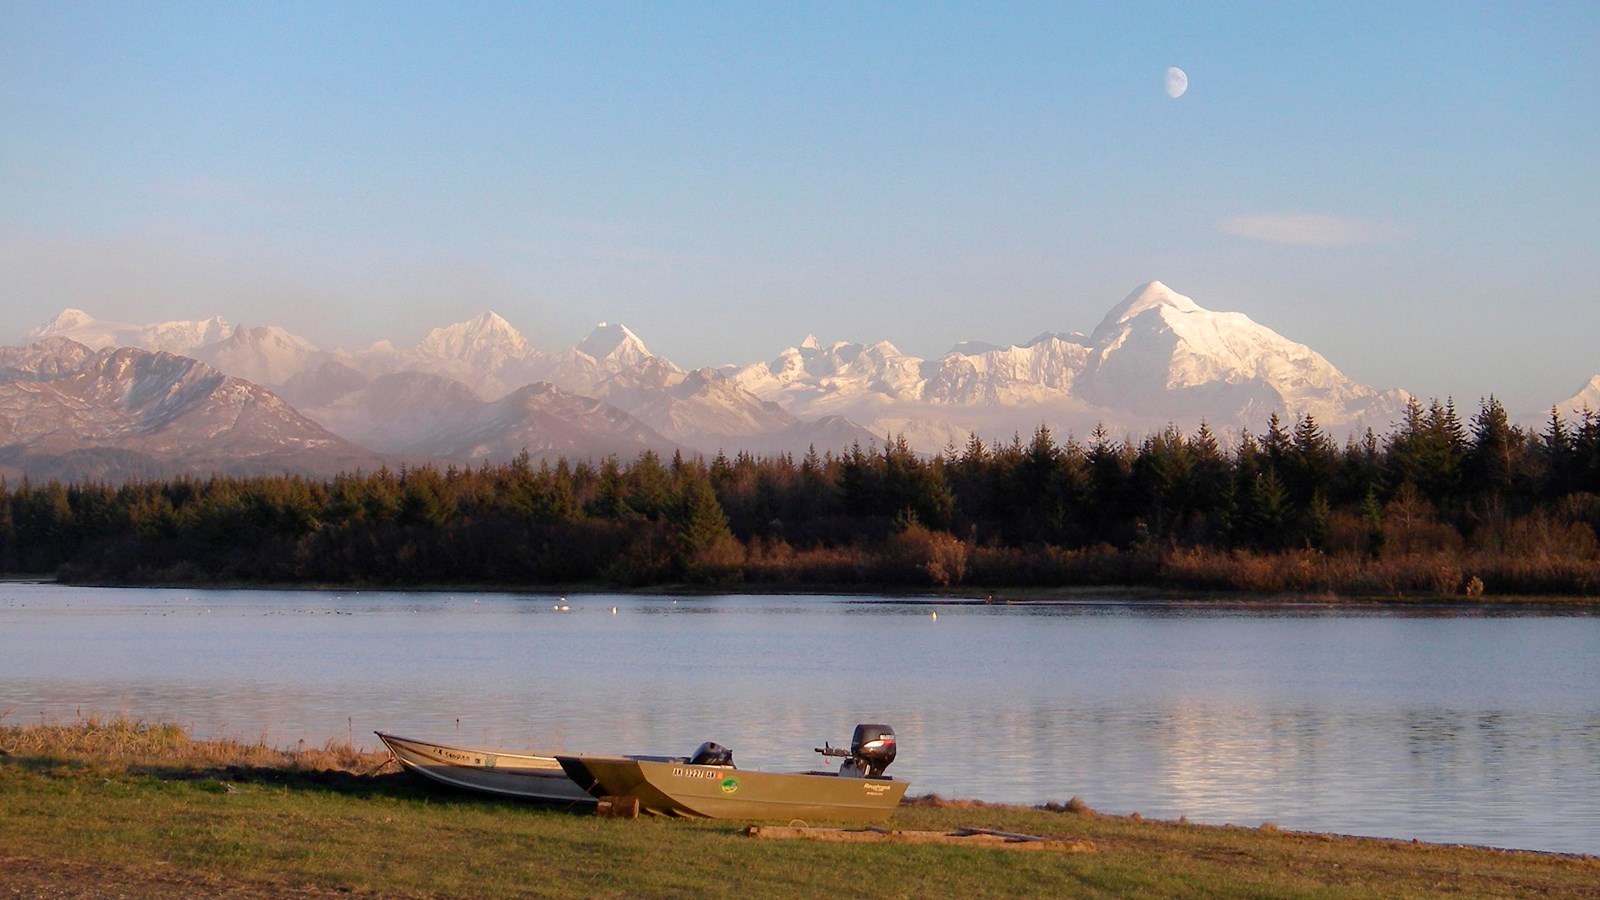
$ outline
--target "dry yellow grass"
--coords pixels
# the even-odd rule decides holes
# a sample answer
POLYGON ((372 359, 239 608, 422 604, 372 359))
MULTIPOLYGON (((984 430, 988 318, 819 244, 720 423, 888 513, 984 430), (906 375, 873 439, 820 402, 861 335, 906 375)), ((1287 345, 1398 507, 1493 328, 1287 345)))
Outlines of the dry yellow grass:
POLYGON ((17 725, 0 729, 0 754, 51 759, 87 768, 128 771, 186 769, 203 772, 234 768, 253 768, 343 772, 366 775, 390 762, 387 752, 362 752, 347 741, 330 741, 320 748, 301 745, 288 749, 269 746, 264 739, 249 743, 235 739, 195 741, 183 728, 175 724, 123 718, 104 718, 91 716, 69 724, 17 725))

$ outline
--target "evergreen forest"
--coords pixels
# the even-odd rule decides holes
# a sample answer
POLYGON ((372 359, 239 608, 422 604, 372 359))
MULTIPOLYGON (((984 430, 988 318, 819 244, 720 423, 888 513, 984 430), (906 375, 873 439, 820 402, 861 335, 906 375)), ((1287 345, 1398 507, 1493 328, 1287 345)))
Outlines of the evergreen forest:
POLYGON ((564 587, 703 585, 708 588, 1000 590, 1094 585, 1251 592, 1307 592, 1359 596, 1597 596, 1600 584, 1600 415, 1587 410, 1570 420, 1553 410, 1544 428, 1521 428, 1491 396, 1465 421, 1451 402, 1413 403, 1385 435, 1368 430, 1339 442, 1307 415, 1225 441, 1205 425, 1188 434, 1173 426, 1135 441, 1096 430, 1085 439, 1059 439, 1046 428, 993 445, 974 437, 931 458, 912 452, 903 438, 827 454, 662 458, 649 451, 631 460, 532 462, 528 456, 475 468, 425 466, 345 474, 326 481, 295 476, 145 480, 121 484, 0 482, 0 570, 88 583, 564 587))

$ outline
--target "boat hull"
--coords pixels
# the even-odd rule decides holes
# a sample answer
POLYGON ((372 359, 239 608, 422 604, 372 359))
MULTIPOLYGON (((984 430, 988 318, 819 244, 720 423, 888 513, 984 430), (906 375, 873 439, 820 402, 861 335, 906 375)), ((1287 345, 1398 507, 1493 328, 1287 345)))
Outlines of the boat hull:
POLYGON ((456 747, 379 732, 375 732, 405 770, 428 780, 456 788, 505 797, 555 803, 593 803, 596 799, 568 777, 554 757, 504 751, 456 747))
POLYGON ((639 801, 641 811, 662 815, 753 820, 872 822, 886 822, 903 797, 910 783, 891 779, 841 777, 832 773, 773 773, 623 757, 560 756, 556 757, 572 780, 595 796, 630 797, 639 801))

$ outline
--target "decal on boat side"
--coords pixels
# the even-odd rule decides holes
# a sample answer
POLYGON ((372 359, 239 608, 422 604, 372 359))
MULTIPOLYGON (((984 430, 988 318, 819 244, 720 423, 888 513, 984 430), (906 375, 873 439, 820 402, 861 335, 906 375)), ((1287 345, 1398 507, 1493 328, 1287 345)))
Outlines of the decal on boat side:
POLYGON ((890 786, 886 784, 869 782, 864 782, 864 788, 867 793, 876 796, 882 795, 886 793, 890 790, 890 786))
POLYGON ((722 794, 730 795, 736 793, 739 789, 740 785, 738 779, 733 777, 728 777, 721 782, 720 786, 722 794))
POLYGON ((726 771, 719 768, 698 768, 674 767, 671 771, 671 776, 695 779, 721 779, 726 771))

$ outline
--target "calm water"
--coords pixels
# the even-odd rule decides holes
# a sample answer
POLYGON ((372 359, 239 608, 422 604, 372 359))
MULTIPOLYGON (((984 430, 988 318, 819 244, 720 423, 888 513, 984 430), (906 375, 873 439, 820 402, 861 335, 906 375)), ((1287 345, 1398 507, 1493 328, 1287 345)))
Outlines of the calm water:
POLYGON ((1101 811, 1231 823, 1600 854, 1600 618, 1590 610, 1491 615, 1461 610, 1228 609, 1106 602, 1016 606, 833 597, 698 597, 571 596, 564 612, 551 595, 124 590, 0 584, 0 710, 7 724, 113 714, 180 723, 197 734, 293 745, 349 740, 375 749, 372 730, 543 751, 686 753, 708 738, 732 747, 740 765, 783 770, 815 766, 821 741, 847 742, 856 722, 887 722, 900 737, 900 757, 891 771, 921 792, 1030 804, 1079 796, 1101 811))

